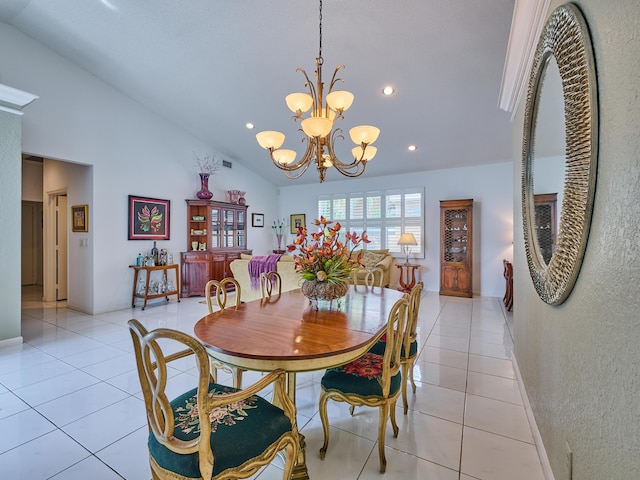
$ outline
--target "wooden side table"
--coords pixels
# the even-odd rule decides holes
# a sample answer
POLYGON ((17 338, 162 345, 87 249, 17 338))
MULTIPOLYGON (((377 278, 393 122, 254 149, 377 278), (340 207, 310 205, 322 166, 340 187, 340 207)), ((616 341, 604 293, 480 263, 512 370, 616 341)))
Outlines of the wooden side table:
POLYGON ((140 298, 145 299, 141 310, 144 310, 147 304, 148 299, 163 297, 165 297, 168 302, 170 295, 176 295, 178 303, 180 300, 179 294, 180 290, 179 264, 152 266, 139 266, 131 265, 128 267, 135 270, 133 282, 132 301, 132 308, 135 308, 135 302, 136 298, 140 298), (149 293, 150 278, 153 271, 163 271, 164 285, 168 285, 168 270, 175 270, 175 284, 173 290, 154 293, 149 293), (140 271, 145 271, 146 275, 144 291, 143 293, 137 292, 137 287, 140 271))
POLYGON ((416 270, 420 268, 420 264, 401 263, 403 264, 395 264, 400 269, 400 273, 399 286, 398 290, 407 293, 409 293, 415 285, 416 282, 415 275, 416 270))

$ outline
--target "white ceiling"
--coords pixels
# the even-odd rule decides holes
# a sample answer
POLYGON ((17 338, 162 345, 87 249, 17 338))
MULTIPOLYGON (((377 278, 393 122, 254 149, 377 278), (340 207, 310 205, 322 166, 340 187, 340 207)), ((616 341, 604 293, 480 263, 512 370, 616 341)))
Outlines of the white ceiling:
MULTIPOLYGON (((295 69, 302 66, 312 78, 318 49, 318 1, 289 0, 1 0, 0 19, 55 50, 159 114, 171 119, 211 145, 223 158, 243 164, 277 185, 319 182, 314 168, 292 181, 270 163, 267 153, 256 144, 255 133, 262 130, 280 130, 287 135, 284 148, 302 150, 300 135, 283 98, 290 92, 305 92, 303 75, 295 69), (244 128, 247 121, 256 124, 253 132, 244 128)), ((347 130, 355 125, 372 124, 381 128, 376 158, 368 165, 365 177, 509 161, 512 155, 510 115, 497 107, 515 0, 323 0, 323 80, 328 83, 335 67, 343 63, 344 88, 356 94, 354 103, 341 122, 347 138, 335 148, 344 160, 350 155, 351 145, 347 130), (397 89, 392 97, 384 97, 380 90, 389 83, 397 89), (406 149, 412 143, 419 149, 412 153, 406 149)), ((330 168, 327 181, 345 178, 330 168)), ((185 152, 185 162, 193 162, 192 152, 185 152)))

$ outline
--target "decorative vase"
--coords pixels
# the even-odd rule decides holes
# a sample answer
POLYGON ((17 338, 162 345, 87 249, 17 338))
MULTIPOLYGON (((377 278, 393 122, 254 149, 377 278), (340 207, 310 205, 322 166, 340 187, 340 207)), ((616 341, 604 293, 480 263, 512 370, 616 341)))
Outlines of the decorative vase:
POLYGON ((348 283, 322 282, 315 280, 306 280, 302 282, 301 290, 304 295, 311 300, 334 300, 345 296, 349 287, 348 283))
POLYGON ((239 202, 240 197, 243 197, 246 192, 243 192, 239 190, 228 190, 229 198, 229 203, 236 204, 240 203, 239 202))
POLYGON ((283 234, 279 233, 276 233, 277 243, 277 248, 278 250, 282 250, 281 245, 283 237, 283 234))
POLYGON ((199 199, 203 199, 208 200, 212 198, 213 194, 208 188, 209 178, 210 174, 206 173, 199 173, 201 181, 201 190, 196 194, 199 199))

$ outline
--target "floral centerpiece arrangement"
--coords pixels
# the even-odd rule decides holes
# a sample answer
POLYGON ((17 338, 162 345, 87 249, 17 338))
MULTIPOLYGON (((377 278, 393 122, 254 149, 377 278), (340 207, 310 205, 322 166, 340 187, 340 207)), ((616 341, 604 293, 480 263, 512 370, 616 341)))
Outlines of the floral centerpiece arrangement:
POLYGON ((273 222, 272 229, 277 239, 278 250, 281 250, 281 245, 283 237, 284 228, 286 224, 285 219, 283 218, 273 222))
POLYGON ((326 220, 323 216, 312 223, 320 228, 318 232, 308 234, 306 227, 299 227, 297 236, 293 243, 287 246, 287 251, 292 252, 298 249, 299 253, 294 255, 295 267, 304 280, 302 287, 303 294, 311 299, 323 299, 330 300, 344 296, 348 289, 348 284, 353 268, 362 262, 362 253, 353 259, 352 253, 362 242, 367 243, 371 242, 364 231, 361 236, 354 232, 346 232, 344 243, 340 237, 341 224, 326 220))

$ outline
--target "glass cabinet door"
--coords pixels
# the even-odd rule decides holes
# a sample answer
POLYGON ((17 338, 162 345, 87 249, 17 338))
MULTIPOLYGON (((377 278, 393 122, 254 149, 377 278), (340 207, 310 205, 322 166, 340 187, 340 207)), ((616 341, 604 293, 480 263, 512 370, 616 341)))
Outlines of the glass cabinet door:
POLYGON ((237 211, 237 247, 242 248, 246 248, 245 227, 245 220, 246 222, 245 216, 246 216, 244 211, 237 211))
POLYGON ((224 247, 229 248, 233 248, 234 246, 235 227, 234 222, 234 210, 224 210, 223 214, 224 216, 224 247))
POLYGON ((221 210, 213 208, 211 210, 211 248, 221 248, 221 210))

